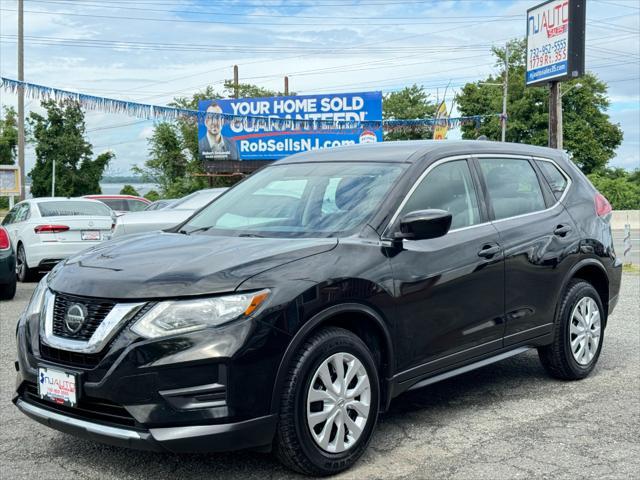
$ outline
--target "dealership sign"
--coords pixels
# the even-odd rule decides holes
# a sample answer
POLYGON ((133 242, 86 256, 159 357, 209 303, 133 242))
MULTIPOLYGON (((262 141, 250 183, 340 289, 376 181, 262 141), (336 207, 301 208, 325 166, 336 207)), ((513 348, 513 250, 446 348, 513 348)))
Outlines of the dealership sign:
POLYGON ((205 161, 274 160, 299 152, 338 146, 382 141, 382 92, 377 92, 234 99, 204 100, 199 102, 200 116, 198 134, 200 158, 205 161), (362 122, 378 122, 375 127, 359 125, 362 122), (340 128, 332 128, 332 122, 343 123, 340 128), (353 128, 344 128, 345 123, 353 128))
POLYGON ((527 56, 526 85, 535 85, 552 81, 560 81, 581 76, 584 72, 584 53, 586 0, 551 0, 527 10, 527 56))

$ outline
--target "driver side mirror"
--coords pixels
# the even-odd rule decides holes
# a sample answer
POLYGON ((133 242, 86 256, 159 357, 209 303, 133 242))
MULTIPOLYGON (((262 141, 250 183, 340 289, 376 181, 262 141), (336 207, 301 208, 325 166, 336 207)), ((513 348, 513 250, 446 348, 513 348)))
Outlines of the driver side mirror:
POLYGON ((452 219, 452 214, 444 210, 434 209, 424 210, 412 211, 402 216, 400 220, 400 231, 395 233, 395 239, 402 239, 419 240, 435 238, 444 236, 450 230, 452 219))

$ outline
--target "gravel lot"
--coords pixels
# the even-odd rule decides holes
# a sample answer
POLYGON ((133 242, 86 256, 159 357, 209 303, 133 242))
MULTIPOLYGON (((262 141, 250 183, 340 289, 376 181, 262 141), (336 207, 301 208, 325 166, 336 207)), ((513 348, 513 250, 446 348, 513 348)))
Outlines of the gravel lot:
MULTIPOLYGON (((584 381, 567 383, 550 379, 545 375, 533 351, 471 373, 402 396, 393 402, 391 411, 381 418, 368 452, 353 469, 336 478, 424 479, 600 478, 637 478, 640 469, 640 275, 624 274, 621 300, 607 328, 602 356, 593 375, 584 381)), ((0 419, 0 479, 65 478, 110 479, 296 478, 269 455, 249 452, 203 456, 181 456, 131 451, 97 444, 72 437, 41 426, 21 414, 10 402, 14 384, 14 327, 16 319, 28 300, 35 284, 20 285, 14 301, 0 303, 0 419)))

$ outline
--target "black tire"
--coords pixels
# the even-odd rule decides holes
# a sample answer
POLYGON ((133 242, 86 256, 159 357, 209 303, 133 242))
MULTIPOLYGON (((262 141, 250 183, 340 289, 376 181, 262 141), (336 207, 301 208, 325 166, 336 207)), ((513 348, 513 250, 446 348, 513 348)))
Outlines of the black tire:
POLYGON ((275 452, 282 463, 294 470, 307 475, 324 476, 338 473, 351 467, 365 451, 372 436, 377 420, 379 408, 379 379, 375 361, 370 351, 360 338, 348 330, 332 327, 324 329, 313 335, 302 345, 291 362, 280 398, 279 423, 275 443, 275 452), (341 453, 330 453, 320 448, 312 436, 307 422, 306 399, 314 375, 324 361, 339 352, 345 352, 357 358, 364 367, 370 383, 370 410, 360 436, 350 448, 341 453))
POLYGON ((553 343, 547 346, 538 348, 539 358, 546 371, 553 377, 565 380, 577 380, 585 378, 594 368, 598 360, 603 344, 606 319, 606 312, 603 307, 599 294, 591 284, 581 279, 574 279, 568 285, 559 305, 554 323, 554 338, 553 343), (586 297, 593 299, 597 305, 600 315, 600 336, 596 352, 592 359, 585 365, 581 365, 574 357, 571 347, 571 339, 570 326, 574 309, 578 303, 586 297))
POLYGON ((35 280, 37 275, 37 270, 35 269, 29 268, 26 260, 26 256, 24 248, 22 244, 19 244, 17 251, 16 268, 18 280, 21 282, 31 282, 35 280))
POLYGON ((7 284, 0 284, 0 300, 10 300, 14 298, 16 291, 16 277, 14 276, 13 280, 7 284))

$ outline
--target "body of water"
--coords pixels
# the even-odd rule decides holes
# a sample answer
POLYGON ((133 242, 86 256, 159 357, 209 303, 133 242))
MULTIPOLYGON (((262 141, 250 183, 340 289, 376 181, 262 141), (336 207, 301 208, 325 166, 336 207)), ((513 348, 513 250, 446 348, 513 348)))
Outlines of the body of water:
MULTIPOLYGON (((125 183, 100 183, 101 193, 110 195, 119 194, 125 183)), ((155 190, 158 191, 158 186, 152 183, 132 183, 131 186, 133 186, 140 195, 143 196, 151 190, 155 190)), ((30 184, 27 184, 27 198, 31 198, 30 191, 30 184)))
MULTIPOLYGON (((101 183, 100 186, 103 194, 119 194, 125 183, 101 183)), ((151 190, 155 190, 158 191, 158 186, 154 184, 150 183, 135 183, 129 185, 133 186, 140 195, 143 196, 151 190)))

